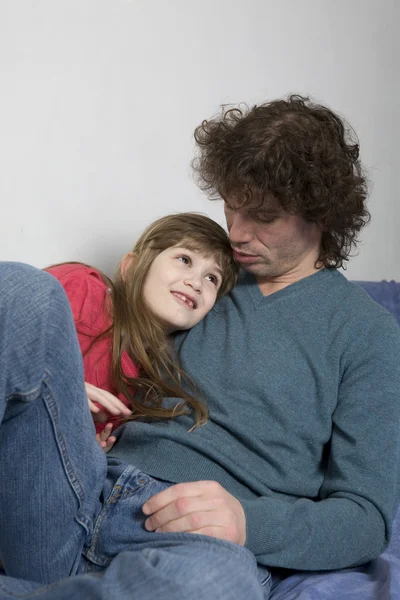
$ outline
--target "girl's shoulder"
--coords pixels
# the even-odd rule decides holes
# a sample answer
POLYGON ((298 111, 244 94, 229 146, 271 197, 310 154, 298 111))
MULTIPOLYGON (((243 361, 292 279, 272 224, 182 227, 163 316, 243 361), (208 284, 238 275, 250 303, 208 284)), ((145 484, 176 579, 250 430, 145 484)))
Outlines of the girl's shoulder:
POLYGON ((108 288, 107 282, 105 276, 99 271, 93 267, 82 263, 74 263, 64 263, 51 266, 45 269, 49 273, 58 279, 63 286, 67 285, 95 287, 103 291, 103 293, 107 292, 108 288))
MULTIPOLYGON (((62 285, 69 299, 75 320, 84 321, 93 313, 97 314, 99 310, 104 308, 104 300, 109 294, 109 289, 107 283, 100 272, 91 266, 80 263, 63 263, 63 264, 52 266, 45 270, 55 277, 62 285)), ((94 316, 91 316, 90 322, 94 316)))

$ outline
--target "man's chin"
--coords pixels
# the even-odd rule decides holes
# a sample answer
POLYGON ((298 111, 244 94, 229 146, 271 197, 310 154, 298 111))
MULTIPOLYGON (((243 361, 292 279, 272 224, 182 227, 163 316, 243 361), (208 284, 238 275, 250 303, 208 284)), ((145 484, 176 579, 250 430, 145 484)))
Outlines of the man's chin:
POLYGON ((257 282, 261 284, 266 281, 270 281, 275 279, 281 277, 282 273, 280 271, 274 270, 271 268, 264 264, 259 264, 247 265, 245 266, 241 265, 241 268, 246 272, 252 275, 256 278, 257 282))
POLYGON ((240 265, 241 269, 247 272, 255 275, 259 275, 263 276, 265 274, 269 274, 264 272, 268 271, 268 269, 266 269, 264 264, 256 263, 240 263, 240 265))

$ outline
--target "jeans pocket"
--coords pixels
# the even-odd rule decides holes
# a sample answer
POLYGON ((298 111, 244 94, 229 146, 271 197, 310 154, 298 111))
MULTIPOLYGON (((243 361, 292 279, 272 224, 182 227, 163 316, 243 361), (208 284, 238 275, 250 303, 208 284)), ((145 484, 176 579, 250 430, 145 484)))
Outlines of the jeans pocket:
POLYGON ((271 580, 271 574, 269 573, 265 578, 261 580, 261 584, 264 588, 271 580))
POLYGON ((270 588, 271 584, 271 573, 268 568, 263 565, 257 565, 258 569, 258 575, 260 583, 263 588, 270 588))
POLYGON ((170 483, 158 481, 130 465, 124 469, 122 464, 116 467, 115 471, 122 471, 114 482, 111 492, 107 498, 97 518, 89 547, 84 549, 83 554, 88 561, 105 568, 121 551, 136 549, 140 543, 153 540, 157 537, 154 532, 149 532, 145 529, 144 524, 146 517, 142 511, 142 506, 150 497, 171 485, 170 483))

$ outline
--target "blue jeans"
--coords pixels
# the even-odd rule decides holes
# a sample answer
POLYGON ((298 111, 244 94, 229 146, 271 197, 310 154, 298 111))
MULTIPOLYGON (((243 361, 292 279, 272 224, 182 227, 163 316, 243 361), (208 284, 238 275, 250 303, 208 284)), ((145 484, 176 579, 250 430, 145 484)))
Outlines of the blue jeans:
POLYGON ((195 598, 262 600, 268 597, 270 581, 268 571, 262 573, 264 587, 253 555, 245 548, 209 537, 189 534, 159 534, 145 531, 141 507, 148 498, 170 484, 155 480, 132 466, 107 458, 97 442, 85 392, 81 355, 68 302, 62 288, 52 276, 25 265, 14 263, 0 263, 0 558, 7 574, 0 576, 0 599, 31 598, 58 600, 75 598, 96 599, 108 598, 149 600, 195 598))

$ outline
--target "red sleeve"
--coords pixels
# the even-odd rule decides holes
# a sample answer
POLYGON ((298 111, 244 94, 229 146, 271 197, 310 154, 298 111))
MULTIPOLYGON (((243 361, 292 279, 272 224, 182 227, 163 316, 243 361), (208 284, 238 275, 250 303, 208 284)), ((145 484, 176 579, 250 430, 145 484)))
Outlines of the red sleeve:
MULTIPOLYGON (((83 359, 85 374, 85 381, 114 394, 129 407, 129 401, 114 389, 111 380, 111 350, 112 338, 99 339, 93 347, 92 343, 93 339, 108 329, 111 323, 106 304, 109 300, 109 291, 99 272, 82 264, 68 263, 45 269, 60 282, 66 293, 71 306, 83 359)), ((122 356, 122 365, 124 373, 131 377, 137 377, 139 371, 125 352, 122 356)), ((109 421, 113 422, 113 429, 121 423, 121 418, 110 416, 109 421)), ((95 423, 97 433, 102 431, 106 423, 95 423)), ((96 403, 99 408, 106 412, 102 406, 96 403)))
POLYGON ((56 277, 63 287, 67 295, 71 308, 74 320, 80 331, 91 336, 98 335, 107 329, 109 325, 105 309, 105 302, 108 295, 108 290, 98 271, 94 269, 81 264, 66 263, 46 269, 46 271, 56 277))

